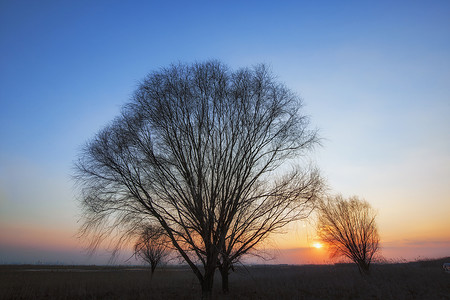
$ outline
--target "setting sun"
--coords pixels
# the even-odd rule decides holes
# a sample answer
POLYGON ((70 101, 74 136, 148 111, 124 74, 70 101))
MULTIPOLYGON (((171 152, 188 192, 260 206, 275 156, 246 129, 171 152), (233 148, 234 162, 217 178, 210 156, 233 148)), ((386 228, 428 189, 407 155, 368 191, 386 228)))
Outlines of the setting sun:
POLYGON ((317 249, 319 249, 323 247, 323 245, 321 243, 317 242, 313 244, 313 247, 317 249))

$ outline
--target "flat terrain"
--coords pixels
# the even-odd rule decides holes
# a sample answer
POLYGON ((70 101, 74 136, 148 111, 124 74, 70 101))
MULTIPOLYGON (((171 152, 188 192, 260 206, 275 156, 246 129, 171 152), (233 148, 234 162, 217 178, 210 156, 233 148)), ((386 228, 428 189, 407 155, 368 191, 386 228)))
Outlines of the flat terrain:
MULTIPOLYGON (((355 265, 350 264, 293 266, 259 266, 239 267, 230 277, 230 294, 225 296, 220 292, 220 277, 217 273, 213 295, 217 299, 450 299, 450 274, 444 273, 442 267, 444 261, 449 262, 450 258, 445 259, 403 263, 373 265, 371 276, 360 276, 355 265)), ((200 287, 197 280, 189 269, 182 267, 166 267, 157 270, 151 280, 149 269, 136 267, 62 266, 18 265, 1 265, 0 270, 0 299, 200 299, 200 287)))

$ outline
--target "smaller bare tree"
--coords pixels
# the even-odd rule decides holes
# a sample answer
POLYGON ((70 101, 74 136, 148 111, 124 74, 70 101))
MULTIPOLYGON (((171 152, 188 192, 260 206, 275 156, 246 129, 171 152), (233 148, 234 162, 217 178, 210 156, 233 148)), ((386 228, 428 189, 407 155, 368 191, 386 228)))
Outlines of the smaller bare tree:
POLYGON ((138 258, 140 258, 149 264, 150 264, 151 269, 152 276, 157 266, 161 264, 169 254, 169 250, 167 245, 168 241, 165 236, 162 228, 155 226, 145 226, 140 235, 134 247, 135 255, 138 258))
POLYGON ((369 268, 373 258, 379 247, 379 237, 375 220, 376 214, 368 202, 361 200, 355 196, 351 197, 347 200, 340 196, 330 197, 320 203, 318 213, 318 223, 317 232, 319 237, 329 250, 332 258, 341 256, 346 257, 356 263, 359 269, 360 273, 369 274, 369 268))

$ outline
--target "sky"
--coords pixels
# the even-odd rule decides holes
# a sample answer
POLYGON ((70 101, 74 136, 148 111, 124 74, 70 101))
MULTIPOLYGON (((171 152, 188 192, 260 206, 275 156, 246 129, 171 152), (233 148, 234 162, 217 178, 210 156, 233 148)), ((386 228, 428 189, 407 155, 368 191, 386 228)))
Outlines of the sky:
MULTIPOLYGON (((85 143, 118 114, 146 74, 177 62, 189 63, 217 59, 234 69, 264 63, 269 65, 278 79, 302 97, 313 128, 319 128, 322 144, 311 155, 327 180, 331 193, 363 197, 376 209, 383 257, 393 260, 441 257, 450 255, 450 20, 450 1, 448 1, 250 1, 1 1, 0 8, 0 263, 103 263, 110 254, 100 250, 94 257, 86 254, 84 241, 77 238, 80 210, 72 178, 73 164, 85 143)), ((275 263, 319 263, 328 261, 325 250, 312 247, 316 238, 313 223, 307 222, 290 225, 286 234, 273 237, 269 247, 277 248, 275 263)))

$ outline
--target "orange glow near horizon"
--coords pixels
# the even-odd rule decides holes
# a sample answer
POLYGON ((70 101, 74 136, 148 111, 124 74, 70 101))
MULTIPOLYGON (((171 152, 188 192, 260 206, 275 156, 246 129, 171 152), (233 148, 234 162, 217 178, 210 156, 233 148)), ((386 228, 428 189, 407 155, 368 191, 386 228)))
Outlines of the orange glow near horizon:
POLYGON ((319 242, 315 242, 313 245, 314 248, 319 249, 323 247, 323 246, 324 245, 319 242))
MULTIPOLYGON (((21 223, 5 223, 0 220, 0 243, 5 255, 12 251, 20 253, 20 249, 29 249, 25 253, 50 253, 39 258, 40 262, 50 260, 58 253, 79 251, 81 257, 87 246, 87 241, 76 237, 76 228, 66 227, 55 228, 21 223)), ((275 236, 266 246, 266 250, 274 253, 275 259, 269 263, 306 264, 326 264, 336 262, 329 258, 328 247, 312 234, 313 230, 298 230, 294 228, 282 235, 275 236)), ((401 240, 382 238, 379 255, 389 260, 414 260, 420 258, 435 258, 448 256, 450 245, 450 238, 429 238, 413 239, 406 236, 401 240)), ((108 257, 108 246, 112 240, 107 238, 104 243, 100 246, 99 251, 104 257, 108 257)), ((267 263, 266 261, 250 260, 251 263, 267 263)), ((126 252, 133 247, 126 245, 122 251, 126 252)), ((63 258, 59 260, 67 262, 71 258, 63 258)), ((20 261, 19 258, 12 261, 20 261)), ((83 261, 80 257, 78 261, 83 261)))

